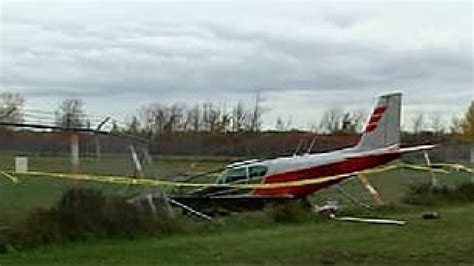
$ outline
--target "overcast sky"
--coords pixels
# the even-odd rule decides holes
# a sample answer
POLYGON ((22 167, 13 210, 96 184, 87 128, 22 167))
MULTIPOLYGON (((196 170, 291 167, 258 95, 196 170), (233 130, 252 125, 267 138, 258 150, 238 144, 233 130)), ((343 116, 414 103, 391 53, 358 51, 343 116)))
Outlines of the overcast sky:
POLYGON ((294 126, 306 128, 319 119, 323 110, 337 106, 344 109, 359 109, 369 111, 377 95, 387 92, 400 91, 404 92, 404 125, 410 124, 410 116, 419 112, 447 112, 446 121, 453 114, 464 113, 473 97, 473 7, 471 2, 369 2, 299 3, 267 2, 254 3, 222 2, 184 2, 176 3, 107 1, 103 2, 66 1, 38 2, 1 1, 0 48, 0 89, 20 92, 26 97, 28 108, 53 110, 63 98, 76 97, 84 99, 87 111, 97 114, 110 114, 121 118, 136 111, 140 106, 154 102, 167 103, 179 102, 193 103, 211 100, 218 102, 225 101, 229 106, 239 100, 250 102, 258 90, 263 97, 267 111, 264 116, 266 127, 273 126, 277 116, 291 117, 294 126))

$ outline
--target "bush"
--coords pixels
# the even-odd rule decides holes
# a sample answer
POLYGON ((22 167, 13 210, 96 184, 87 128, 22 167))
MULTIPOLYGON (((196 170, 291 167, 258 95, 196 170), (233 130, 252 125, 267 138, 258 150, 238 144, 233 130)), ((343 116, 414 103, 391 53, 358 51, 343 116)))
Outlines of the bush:
POLYGON ((15 225, 7 241, 17 247, 29 247, 43 244, 56 243, 71 240, 111 237, 134 237, 148 233, 163 234, 170 234, 182 230, 182 224, 179 219, 164 212, 153 213, 148 209, 128 203, 126 198, 118 196, 104 196, 99 190, 85 189, 75 189, 66 191, 56 206, 49 209, 36 209, 30 212, 24 221, 15 225))
POLYGON ((26 220, 14 226, 13 230, 10 235, 10 240, 9 242, 15 246, 22 247, 26 247, 35 245, 46 244, 54 242, 61 242, 63 239, 60 229, 60 225, 58 221, 58 212, 54 209, 49 210, 45 209, 39 208, 31 211, 26 220))
POLYGON ((420 205, 430 205, 451 203, 458 202, 470 202, 474 201, 474 183, 464 183, 462 184, 451 188, 447 186, 437 187, 433 187, 429 184, 423 184, 410 187, 409 191, 405 197, 404 201, 411 204, 420 205))
POLYGON ((311 209, 307 204, 302 201, 292 201, 287 203, 274 205, 269 209, 266 210, 267 214, 271 217, 273 221, 280 223, 286 223, 299 222, 308 219, 310 216, 314 218, 314 214, 311 209))

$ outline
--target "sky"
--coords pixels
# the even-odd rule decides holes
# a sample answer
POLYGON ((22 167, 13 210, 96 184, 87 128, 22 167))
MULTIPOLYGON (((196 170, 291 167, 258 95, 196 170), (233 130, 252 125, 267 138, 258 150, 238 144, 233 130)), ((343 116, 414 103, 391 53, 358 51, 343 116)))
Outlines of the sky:
POLYGON ((166 104, 177 102, 191 104, 207 101, 225 102, 228 107, 239 101, 250 104, 258 92, 264 100, 264 125, 268 128, 273 127, 278 116, 291 120, 293 127, 308 128, 317 123, 325 110, 336 107, 345 110, 370 111, 378 95, 396 91, 403 91, 403 123, 406 128, 418 113, 441 114, 447 123, 453 115, 463 114, 474 97, 473 84, 473 6, 471 1, 461 2, 404 2, 396 1, 374 2, 276 2, 272 1, 248 2, 221 1, 217 2, 95 1, 0 1, 1 18, 0 29, 0 91, 20 92, 26 99, 26 108, 54 111, 64 98, 80 98, 84 100, 86 111, 96 116, 112 116, 124 119, 141 107, 155 102, 166 104))

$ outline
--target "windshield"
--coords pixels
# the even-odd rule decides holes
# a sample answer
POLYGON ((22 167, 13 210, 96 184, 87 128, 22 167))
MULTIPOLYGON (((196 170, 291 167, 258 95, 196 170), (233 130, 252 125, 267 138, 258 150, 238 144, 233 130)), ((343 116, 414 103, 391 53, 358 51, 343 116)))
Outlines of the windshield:
POLYGON ((268 168, 265 166, 261 165, 257 165, 255 166, 251 166, 249 169, 249 177, 252 178, 256 178, 265 176, 266 172, 267 174, 268 168))
POLYGON ((268 169, 266 166, 261 165, 257 165, 255 166, 247 167, 233 168, 225 170, 219 177, 216 182, 219 184, 231 183, 245 180, 263 177, 267 173, 268 169))
POLYGON ((239 168, 226 169, 218 179, 217 182, 219 184, 235 182, 241 180, 247 179, 247 169, 246 167, 243 167, 239 168))

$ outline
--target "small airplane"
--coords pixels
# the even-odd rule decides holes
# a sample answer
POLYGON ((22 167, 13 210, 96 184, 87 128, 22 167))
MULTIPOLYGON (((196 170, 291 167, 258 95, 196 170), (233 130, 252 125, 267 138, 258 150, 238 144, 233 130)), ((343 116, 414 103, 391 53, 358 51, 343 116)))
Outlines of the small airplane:
MULTIPOLYGON (((434 145, 427 145, 404 148, 400 148, 401 93, 393 93, 380 96, 376 105, 366 123, 365 128, 360 140, 354 147, 323 153, 297 155, 266 160, 250 160, 229 164, 216 180, 216 184, 275 184, 282 183, 288 185, 271 188, 247 188, 210 186, 198 189, 183 195, 169 195, 171 200, 199 210, 205 213, 213 213, 209 210, 221 208, 235 211, 262 208, 266 203, 278 201, 283 202, 294 199, 302 199, 319 190, 336 184, 353 176, 348 174, 374 168, 389 163, 406 153, 426 150, 434 148, 434 145), (341 178, 321 179, 321 182, 305 183, 304 180, 315 180, 329 176, 339 176, 341 178)), ((359 176, 361 180, 371 193, 377 197, 377 193, 364 176, 359 176)))

